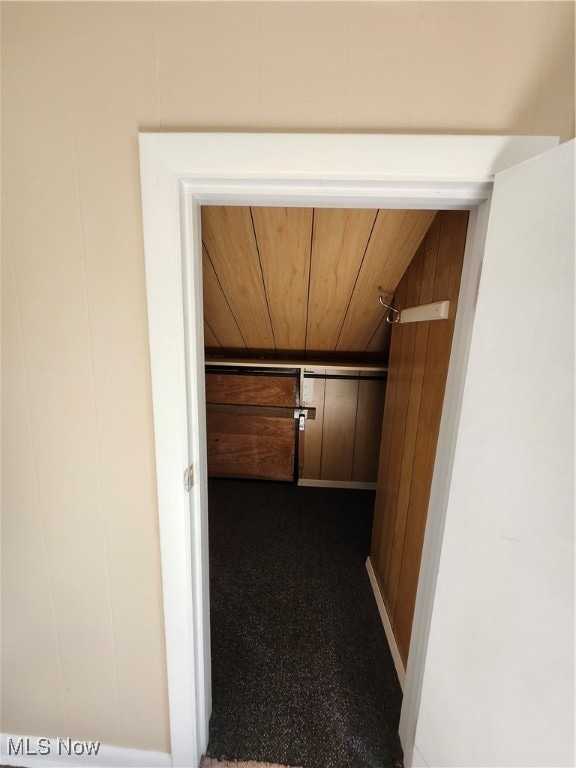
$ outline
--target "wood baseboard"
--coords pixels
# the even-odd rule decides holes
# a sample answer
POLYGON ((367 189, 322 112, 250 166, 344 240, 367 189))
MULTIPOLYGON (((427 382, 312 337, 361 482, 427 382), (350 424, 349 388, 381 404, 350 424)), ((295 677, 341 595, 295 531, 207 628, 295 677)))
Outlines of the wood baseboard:
POLYGON ((366 567, 372 587, 386 636, 391 652, 401 688, 404 690, 405 670, 386 609, 382 598, 375 573, 369 557, 366 559, 366 567))

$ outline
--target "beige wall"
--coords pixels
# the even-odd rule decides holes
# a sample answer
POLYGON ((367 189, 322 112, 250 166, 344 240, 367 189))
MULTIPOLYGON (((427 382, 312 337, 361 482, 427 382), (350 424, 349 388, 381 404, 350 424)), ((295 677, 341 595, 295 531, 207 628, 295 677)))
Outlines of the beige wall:
POLYGON ((166 687, 138 171, 137 132, 141 129, 266 129, 425 131, 559 134, 564 140, 574 134, 574 6, 570 3, 145 3, 3 3, 2 7, 2 364, 3 493, 2 608, 2 731, 95 739, 128 747, 169 750, 166 687))

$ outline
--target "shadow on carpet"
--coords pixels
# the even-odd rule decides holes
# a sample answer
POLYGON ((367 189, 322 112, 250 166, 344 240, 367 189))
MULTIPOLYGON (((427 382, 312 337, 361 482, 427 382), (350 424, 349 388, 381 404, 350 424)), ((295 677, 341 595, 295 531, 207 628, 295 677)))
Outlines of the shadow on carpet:
POLYGON ((402 751, 398 735, 401 692, 365 566, 369 548, 374 500, 374 492, 302 487, 290 484, 212 479, 209 485, 211 621, 213 704, 207 755, 222 760, 249 760, 310 768, 390 768, 402 765, 402 751))

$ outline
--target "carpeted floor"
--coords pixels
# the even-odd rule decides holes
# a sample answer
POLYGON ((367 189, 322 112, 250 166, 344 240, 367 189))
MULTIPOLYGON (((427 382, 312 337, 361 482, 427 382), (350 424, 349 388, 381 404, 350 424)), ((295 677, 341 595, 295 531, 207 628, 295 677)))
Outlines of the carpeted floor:
POLYGON ((365 567, 369 546, 374 494, 370 492, 299 487, 289 484, 211 479, 209 489, 212 662, 213 676, 213 706, 207 755, 222 760, 250 760, 311 768, 384 768, 402 765, 402 751, 397 733, 401 703, 401 692, 365 567))
POLYGON ((200 768, 292 768, 285 766, 281 766, 277 764, 264 763, 251 761, 246 762, 244 761, 240 762, 236 761, 219 761, 215 759, 204 756, 201 761, 200 768))

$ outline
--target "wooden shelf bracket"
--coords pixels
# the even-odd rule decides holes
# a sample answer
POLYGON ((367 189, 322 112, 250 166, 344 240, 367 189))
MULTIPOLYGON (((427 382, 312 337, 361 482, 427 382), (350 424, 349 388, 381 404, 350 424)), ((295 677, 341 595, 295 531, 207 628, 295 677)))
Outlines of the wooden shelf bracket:
POLYGON ((387 310, 386 319, 388 323, 406 323, 419 322, 448 319, 449 315, 450 304, 449 300, 440 301, 403 309, 399 310, 385 303, 380 295, 379 301, 387 310))

